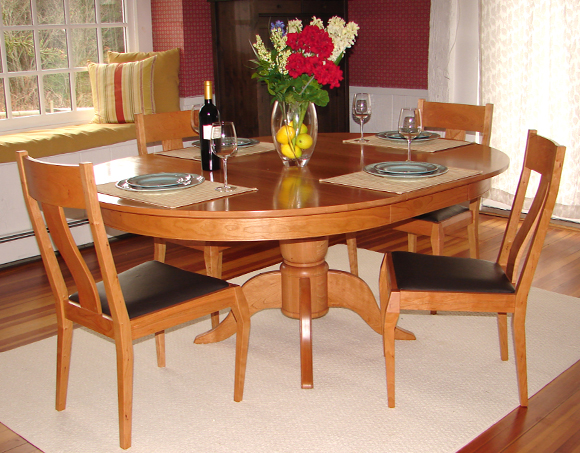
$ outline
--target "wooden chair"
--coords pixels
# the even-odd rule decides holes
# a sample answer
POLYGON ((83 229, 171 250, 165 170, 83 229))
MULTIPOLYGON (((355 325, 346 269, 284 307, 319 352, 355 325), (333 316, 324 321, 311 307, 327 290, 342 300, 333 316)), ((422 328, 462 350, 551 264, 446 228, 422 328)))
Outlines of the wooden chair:
POLYGON ((234 401, 242 401, 250 328, 250 317, 248 305, 240 287, 216 278, 190 272, 156 261, 149 261, 121 273, 117 273, 100 211, 92 164, 68 165, 49 164, 30 158, 26 151, 18 151, 17 160, 25 200, 55 300, 58 327, 56 409, 60 411, 65 409, 66 403, 73 328, 74 322, 113 339, 116 347, 120 444, 125 449, 131 446, 133 369, 133 340, 155 333, 158 367, 165 367, 165 329, 178 325, 222 309, 231 308, 237 324, 234 401), (97 255, 102 282, 97 283, 74 241, 62 208, 86 209, 97 255), (51 237, 73 278, 77 293, 69 293, 51 242, 51 237))
MULTIPOLYGON (((480 197, 470 201, 469 206, 459 204, 418 216, 393 227, 396 230, 403 231, 408 234, 408 251, 417 252, 417 235, 430 236, 432 248, 434 255, 442 255, 446 235, 460 229, 467 227, 470 252, 472 258, 479 258, 479 240, 478 233, 480 197)), ((492 103, 485 106, 430 102, 420 99, 417 107, 422 110, 424 128, 432 130, 444 130, 446 139, 465 140, 467 131, 481 133, 481 144, 488 146, 490 142, 493 110, 492 103)), ((351 271, 358 275, 358 268, 356 258, 356 235, 352 233, 347 235, 347 241, 351 271)))
POLYGON ((401 251, 389 252, 385 255, 380 271, 380 300, 383 323, 384 354, 386 359, 388 403, 389 407, 395 407, 395 329, 401 310, 441 310, 498 313, 501 360, 508 360, 507 313, 513 313, 513 326, 520 406, 528 406, 525 325, 527 299, 557 196, 565 151, 564 147, 538 135, 534 130, 529 131, 523 167, 506 230, 496 263, 477 259, 429 255, 401 251), (529 211, 522 223, 521 214, 525 196, 532 172, 541 175, 540 183, 529 211))
MULTIPOLYGON (((137 142, 139 155, 148 155, 147 144, 161 142, 163 151, 169 151, 184 148, 183 139, 197 136, 191 125, 191 111, 177 111, 147 115, 139 114, 135 115, 137 142)), ((222 274, 222 264, 223 252, 228 246, 218 243, 209 243, 201 241, 175 240, 168 240, 161 238, 154 238, 154 259, 164 263, 166 256, 166 247, 167 241, 183 246, 203 251, 206 270, 206 274, 220 279, 222 274)), ((211 318, 212 322, 212 327, 216 327, 219 322, 219 313, 214 313, 211 318)))

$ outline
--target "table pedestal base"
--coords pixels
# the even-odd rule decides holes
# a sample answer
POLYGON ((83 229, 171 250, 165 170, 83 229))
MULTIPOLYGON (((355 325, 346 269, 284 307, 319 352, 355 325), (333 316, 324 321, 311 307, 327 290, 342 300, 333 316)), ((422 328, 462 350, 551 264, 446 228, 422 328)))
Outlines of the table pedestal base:
MULTIPOLYGON (((249 279, 243 286, 244 293, 248 302, 251 315, 266 308, 280 308, 286 316, 300 320, 301 377, 302 388, 313 388, 312 348, 312 319, 324 316, 332 306, 352 309, 377 333, 382 334, 381 316, 379 308, 372 292, 364 281, 351 273, 335 270, 329 270, 325 258, 328 247, 328 238, 317 238, 297 241, 280 241, 283 260, 279 271, 266 272, 249 279)), ((195 343, 202 344, 224 340, 235 333, 235 320, 231 312, 218 326, 207 332, 196 337, 195 343)), ((414 340, 415 336, 410 332, 397 328, 395 339, 414 340)))

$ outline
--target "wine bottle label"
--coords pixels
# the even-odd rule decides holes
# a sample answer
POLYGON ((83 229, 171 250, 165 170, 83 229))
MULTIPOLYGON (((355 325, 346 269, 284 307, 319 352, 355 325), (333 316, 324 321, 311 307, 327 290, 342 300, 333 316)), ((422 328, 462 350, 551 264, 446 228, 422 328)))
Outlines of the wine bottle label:
POLYGON ((212 139, 216 139, 220 138, 221 134, 221 127, 217 126, 219 127, 214 127, 210 130, 212 130, 212 136, 211 134, 212 139))
POLYGON ((212 125, 210 124, 203 126, 203 138, 209 140, 211 137, 212 129, 212 125))

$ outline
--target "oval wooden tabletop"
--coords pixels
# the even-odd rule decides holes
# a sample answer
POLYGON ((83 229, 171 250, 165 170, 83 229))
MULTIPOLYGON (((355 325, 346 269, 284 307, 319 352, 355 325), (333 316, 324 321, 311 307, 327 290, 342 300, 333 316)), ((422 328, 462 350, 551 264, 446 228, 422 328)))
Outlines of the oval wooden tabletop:
MULTIPOLYGON (((344 144, 343 140, 356 138, 358 134, 330 133, 320 135, 312 158, 306 168, 285 168, 275 151, 231 158, 228 164, 229 184, 258 188, 256 191, 174 209, 164 208, 106 195, 99 194, 105 222, 110 226, 133 233, 170 238, 221 241, 292 239, 323 236, 362 230, 388 224, 442 207, 477 198, 489 189, 490 178, 506 170, 510 159, 501 151, 485 146, 472 144, 437 152, 413 152, 413 160, 437 163, 446 166, 477 170, 482 172, 474 176, 433 186, 403 194, 391 193, 325 183, 319 180, 360 171, 367 164, 386 161, 405 161, 407 150, 354 144, 344 144)), ((207 180, 222 181, 223 172, 203 172, 198 161, 150 154, 115 160, 95 166, 97 185, 137 175, 162 172, 186 172, 202 174, 207 180)), ((264 137, 261 141, 271 141, 271 137, 264 137)))

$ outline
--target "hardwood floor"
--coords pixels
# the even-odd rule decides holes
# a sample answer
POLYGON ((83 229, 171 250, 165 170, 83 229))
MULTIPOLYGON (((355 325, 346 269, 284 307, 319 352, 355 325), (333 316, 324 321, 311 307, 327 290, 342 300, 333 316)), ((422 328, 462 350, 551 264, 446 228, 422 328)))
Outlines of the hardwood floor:
MULTIPOLYGON (((515 410, 463 448, 461 453, 484 452, 580 452, 580 361, 530 399, 529 407, 515 410)), ((0 269, 0 352, 12 349, 54 335, 56 329, 52 295, 40 260, 0 269)), ((553 227, 549 230, 534 281, 536 287, 580 298, 580 231, 563 227, 553 227)), ((282 261, 277 242, 239 244, 224 252, 223 276, 227 279, 282 261)), ((119 271, 152 258, 152 240, 148 238, 129 236, 112 242, 112 247, 119 271)), ((497 256, 506 222, 504 218, 482 215, 480 230, 481 258, 494 260, 497 256)), ((382 229, 363 232, 358 235, 358 246, 383 253, 387 250, 406 249, 406 237, 403 233, 382 229)), ((202 252, 168 245, 167 262, 200 273, 204 268, 202 252)), ((0 452, 20 453, 39 452, 35 447, 0 423, 0 452)), ((447 255, 468 256, 467 240, 464 236, 446 240, 445 251, 447 255)), ((419 238, 419 252, 431 253, 427 238, 419 238)), ((90 247, 82 251, 89 256, 95 269, 95 260, 90 247)), ((343 242, 343 237, 332 238, 332 243, 343 242)))

